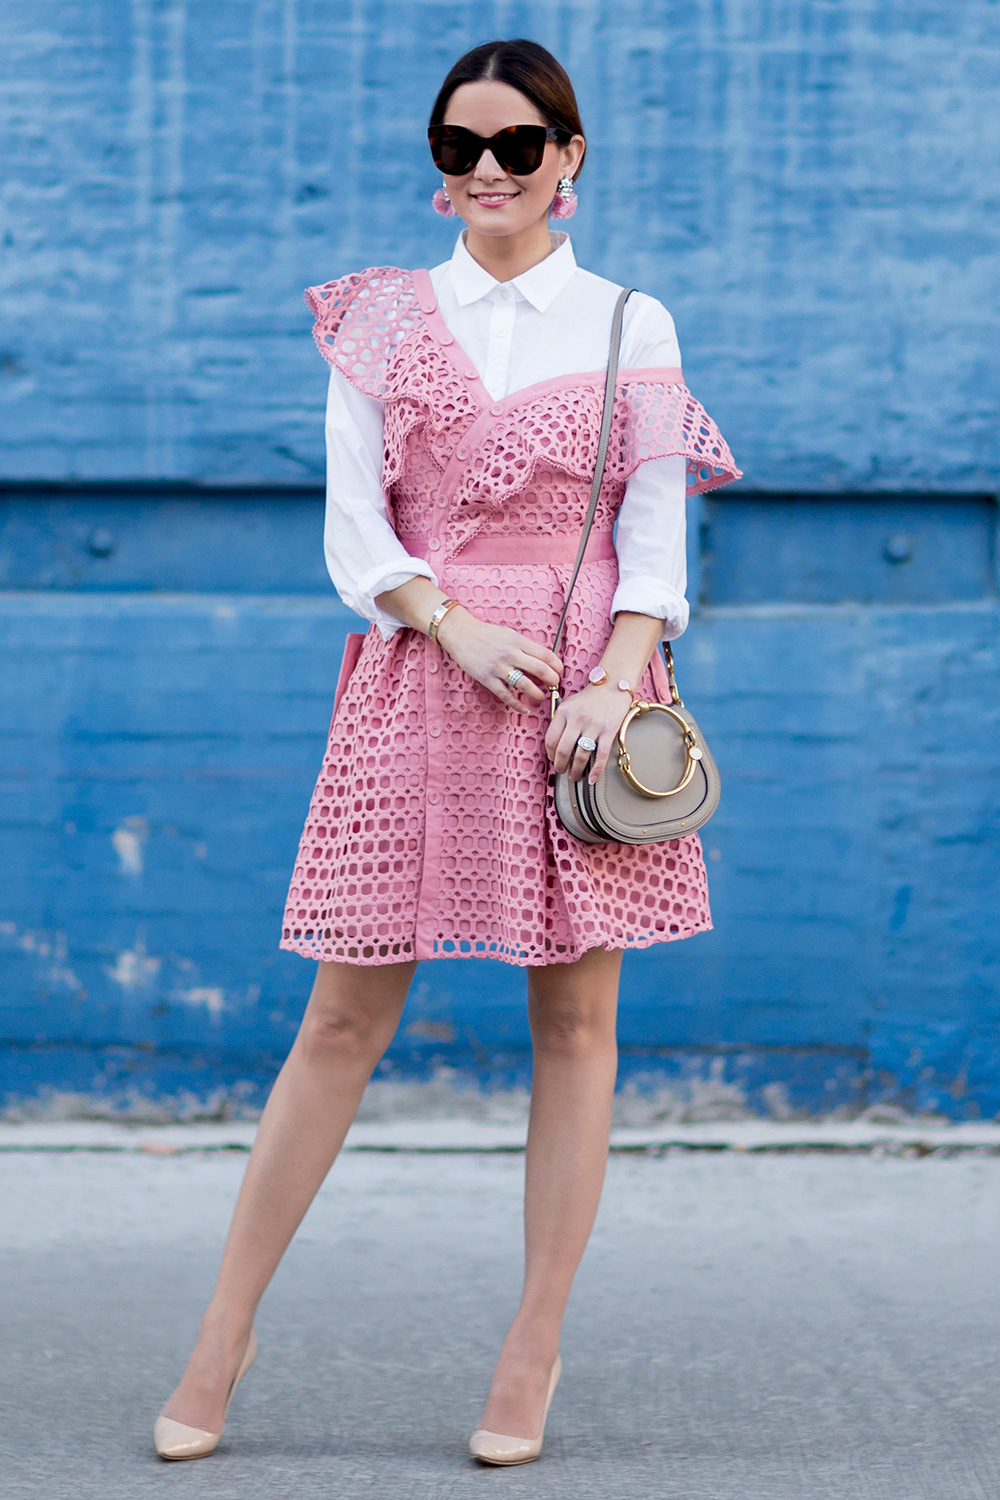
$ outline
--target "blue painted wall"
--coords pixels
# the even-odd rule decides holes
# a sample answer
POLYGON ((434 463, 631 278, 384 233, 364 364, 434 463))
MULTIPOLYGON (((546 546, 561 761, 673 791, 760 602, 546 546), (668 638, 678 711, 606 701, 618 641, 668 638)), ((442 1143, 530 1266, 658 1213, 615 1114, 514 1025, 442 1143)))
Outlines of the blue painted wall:
POLYGON ((689 379, 738 447, 746 474, 760 488, 993 490, 996 486, 1000 231, 994 209, 1000 144, 1000 10, 989 0, 570 0, 488 5, 424 0, 215 0, 211 5, 172 0, 35 0, 6 10, 0 49, 4 208, 3 305, 4 471, 14 477, 299 482, 321 473, 321 367, 304 331, 301 287, 368 263, 434 264, 448 253, 455 230, 428 207, 437 179, 422 136, 430 103, 448 66, 464 48, 496 35, 531 35, 554 48, 576 80, 590 145, 573 232, 583 263, 659 295, 675 314, 689 379))
MULTIPOLYGON (((533 34, 559 52, 577 80, 591 147, 572 233, 582 262, 658 294, 676 315, 689 381, 717 417, 748 475, 742 491, 697 505, 691 516, 693 625, 679 652, 683 686, 713 740, 726 782, 723 807, 706 834, 716 931, 628 958, 623 999, 623 1077, 689 1090, 712 1078, 759 1110, 854 1108, 884 1098, 962 1115, 1000 1112, 996 907, 1000 676, 997 592, 997 366, 996 92, 1000 17, 994 4, 737 3, 468 5, 244 0, 207 6, 139 0, 127 5, 41 0, 0 23, 0 154, 5 178, 0 343, 0 716, 1 1000, 7 1098, 83 1095, 95 1109, 157 1099, 170 1110, 260 1098, 300 1017, 312 966, 276 949, 280 910, 327 726, 343 631, 357 624, 328 588, 320 554, 323 369, 310 343, 301 286, 366 263, 432 264, 448 253, 454 231, 428 209, 435 178, 420 139, 430 97, 457 52, 494 34, 533 34)), ((496 1084, 526 1076, 521 972, 478 960, 423 965, 387 1071, 425 1073, 443 1064, 496 1084)))

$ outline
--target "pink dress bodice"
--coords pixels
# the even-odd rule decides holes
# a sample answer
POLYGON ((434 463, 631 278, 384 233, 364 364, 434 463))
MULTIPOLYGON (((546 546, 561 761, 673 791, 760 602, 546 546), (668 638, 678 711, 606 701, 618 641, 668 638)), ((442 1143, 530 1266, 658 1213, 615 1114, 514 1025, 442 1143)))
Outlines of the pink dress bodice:
MULTIPOLYGON (((479 535, 580 533, 593 474, 604 392, 604 371, 575 373, 537 383, 495 402, 440 316, 428 273, 385 267, 348 276, 305 293, 315 317, 314 337, 323 356, 361 390, 385 403, 383 484, 392 522, 399 535, 421 537, 445 519, 443 557, 457 557, 470 538, 479 535)), ((643 461, 679 454, 686 456, 689 494, 710 489, 740 476, 718 428, 684 385, 681 369, 621 370, 617 383, 613 425, 595 530, 611 531, 630 475, 643 461)))

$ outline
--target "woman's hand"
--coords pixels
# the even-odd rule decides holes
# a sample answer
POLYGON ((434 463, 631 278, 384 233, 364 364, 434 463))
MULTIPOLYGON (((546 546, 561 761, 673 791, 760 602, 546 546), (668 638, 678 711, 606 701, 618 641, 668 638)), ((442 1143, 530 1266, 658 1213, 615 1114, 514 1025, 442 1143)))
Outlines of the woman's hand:
POLYGON ((527 713, 547 696, 546 690, 558 686, 563 667, 562 661, 552 651, 509 627, 494 625, 477 617, 463 607, 449 609, 438 627, 437 642, 468 675, 485 687, 502 702, 520 712, 527 713), (515 667, 524 673, 512 691, 506 679, 515 667))
POLYGON ((553 717, 545 737, 545 749, 557 772, 568 771, 571 780, 580 780, 592 755, 594 758, 589 777, 590 783, 596 783, 603 774, 619 729, 631 702, 629 696, 612 681, 590 686, 564 700, 553 717), (586 736, 598 742, 596 753, 576 747, 580 736, 586 736))
MULTIPOLYGON (((603 773, 617 732, 629 706, 616 684, 621 679, 634 684, 641 679, 662 631, 662 620, 635 612, 619 611, 601 659, 610 680, 599 685, 593 684, 562 702, 547 729, 544 746, 557 771, 569 770, 572 779, 579 780, 590 754, 575 747, 581 734, 595 739, 598 747, 590 777, 595 783, 603 773)), ((548 648, 513 629, 482 620, 458 604, 444 614, 437 629, 437 642, 466 673, 509 707, 525 714, 544 700, 547 690, 558 686, 563 669, 562 660, 548 648), (514 668, 524 672, 513 691, 505 679, 514 668)), ((425 576, 415 576, 395 588, 376 595, 378 605, 400 621, 424 632, 435 609, 448 597, 425 576)))

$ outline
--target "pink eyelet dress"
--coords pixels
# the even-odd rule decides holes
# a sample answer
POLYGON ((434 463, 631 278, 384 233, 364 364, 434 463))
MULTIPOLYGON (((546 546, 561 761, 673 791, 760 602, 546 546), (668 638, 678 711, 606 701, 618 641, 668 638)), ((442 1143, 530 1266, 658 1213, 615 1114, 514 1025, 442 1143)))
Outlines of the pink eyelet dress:
MULTIPOLYGON (((706 875, 698 835, 642 847, 582 844, 563 829, 554 812, 544 738, 549 720, 548 700, 526 716, 508 708, 417 629, 400 628, 387 641, 374 625, 348 638, 326 749, 302 834, 286 901, 280 947, 317 960, 369 965, 450 957, 494 958, 523 967, 575 961, 589 948, 628 949, 684 938, 711 927, 706 875)), ((357 387, 385 404, 383 483, 390 521, 409 553, 429 560, 444 590, 480 617, 550 645, 561 613, 589 498, 603 398, 603 371, 562 376, 494 400, 442 320, 427 272, 372 268, 305 291, 320 353, 357 387)), ((630 475, 644 460, 684 454, 690 492, 704 491, 741 477, 722 435, 683 383, 680 368, 619 371, 611 442, 597 516, 560 647, 563 695, 582 690, 611 633, 610 606, 619 575, 611 531, 630 475)), ((641 695, 665 698, 668 686, 658 652, 640 683, 641 695)))

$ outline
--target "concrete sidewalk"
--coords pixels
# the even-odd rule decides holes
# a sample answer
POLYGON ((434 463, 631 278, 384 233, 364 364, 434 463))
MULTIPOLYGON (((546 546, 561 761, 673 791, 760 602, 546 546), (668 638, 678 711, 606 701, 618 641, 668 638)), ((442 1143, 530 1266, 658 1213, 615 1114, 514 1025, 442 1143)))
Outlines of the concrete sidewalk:
POLYGON ((473 1467, 465 1448, 519 1284, 522 1159, 509 1151, 475 1154, 374 1149, 347 1152, 331 1175, 271 1287, 257 1320, 262 1354, 236 1398, 221 1448, 207 1461, 168 1467, 151 1452, 151 1422, 182 1367, 211 1278, 246 1156, 174 1126, 174 1142, 148 1128, 131 1131, 132 1148, 75 1149, 3 1133, 0 1281, 4 1309, 2 1500, 141 1500, 149 1494, 238 1499, 457 1500, 490 1492, 565 1500, 987 1500, 1000 1493, 1000 1426, 995 1354, 1000 1308, 996 1264, 1000 1227, 1000 1161, 986 1138, 960 1155, 758 1154, 752 1149, 613 1156, 600 1221, 574 1292, 563 1345, 564 1372, 540 1462, 507 1472, 473 1467))

